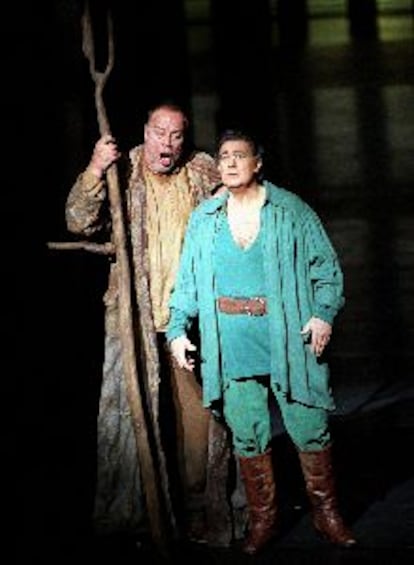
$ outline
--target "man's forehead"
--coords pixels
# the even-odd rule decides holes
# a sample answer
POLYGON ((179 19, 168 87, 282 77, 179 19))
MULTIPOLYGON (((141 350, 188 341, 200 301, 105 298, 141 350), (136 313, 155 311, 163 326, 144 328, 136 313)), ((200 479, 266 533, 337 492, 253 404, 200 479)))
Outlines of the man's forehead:
POLYGON ((166 109, 161 109, 153 113, 149 123, 152 127, 167 128, 178 130, 184 130, 184 119, 183 115, 179 112, 166 109))
POLYGON ((238 139, 240 140, 229 140, 225 141, 221 144, 220 151, 221 152, 228 152, 232 150, 243 150, 250 149, 250 147, 249 143, 244 140, 238 139))

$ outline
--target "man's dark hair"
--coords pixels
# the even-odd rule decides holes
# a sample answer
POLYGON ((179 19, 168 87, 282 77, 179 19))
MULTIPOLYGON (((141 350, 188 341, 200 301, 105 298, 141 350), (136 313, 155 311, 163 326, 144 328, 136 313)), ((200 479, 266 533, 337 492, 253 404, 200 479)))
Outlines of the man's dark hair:
POLYGON ((253 155, 262 158, 264 153, 263 148, 260 143, 256 140, 254 136, 248 132, 240 129, 226 129, 219 135, 216 147, 216 156, 218 157, 221 148, 224 143, 228 141, 243 141, 247 143, 250 147, 253 155))
POLYGON ((174 100, 172 99, 164 99, 157 102, 157 103, 150 107, 147 113, 147 121, 149 121, 153 113, 160 109, 167 109, 179 113, 181 113, 184 119, 184 126, 187 131, 189 124, 189 117, 187 112, 184 107, 174 100))

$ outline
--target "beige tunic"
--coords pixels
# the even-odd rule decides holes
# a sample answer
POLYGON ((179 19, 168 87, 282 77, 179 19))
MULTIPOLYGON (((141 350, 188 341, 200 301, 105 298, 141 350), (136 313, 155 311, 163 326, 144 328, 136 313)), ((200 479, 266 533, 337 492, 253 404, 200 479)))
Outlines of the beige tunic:
POLYGON ((188 179, 187 172, 184 167, 177 173, 166 177, 154 174, 147 170, 143 170, 147 188, 147 228, 148 240, 150 293, 155 327, 156 331, 165 331, 169 316, 169 308, 168 304, 172 288, 174 284, 187 222, 190 214, 195 205, 195 196, 188 191, 188 179))

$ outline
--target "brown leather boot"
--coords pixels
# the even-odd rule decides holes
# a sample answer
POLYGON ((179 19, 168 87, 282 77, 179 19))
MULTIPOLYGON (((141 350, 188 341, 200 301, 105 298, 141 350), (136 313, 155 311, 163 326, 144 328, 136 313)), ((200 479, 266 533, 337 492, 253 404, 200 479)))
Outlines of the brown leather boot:
POLYGON ((299 452, 299 456, 302 469, 306 484, 306 489, 312 505, 313 523, 316 530, 332 543, 345 547, 350 547, 355 545, 356 541, 352 533, 345 525, 338 511, 334 477, 333 475, 332 462, 331 446, 329 446, 320 451, 306 452, 299 452))
POLYGON ((249 521, 248 534, 242 546, 243 551, 251 555, 256 553, 260 549, 276 534, 277 507, 276 502, 276 491, 273 470, 271 449, 257 456, 249 457, 240 457, 240 471, 245 487, 249 516, 249 521))

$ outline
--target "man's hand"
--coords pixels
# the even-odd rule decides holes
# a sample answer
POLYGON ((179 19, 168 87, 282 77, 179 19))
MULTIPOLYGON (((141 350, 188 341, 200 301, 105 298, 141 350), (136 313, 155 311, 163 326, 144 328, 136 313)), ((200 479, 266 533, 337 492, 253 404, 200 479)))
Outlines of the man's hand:
POLYGON ((112 136, 108 134, 101 137, 96 143, 89 166, 89 170, 98 178, 101 179, 109 167, 121 156, 115 140, 112 136))
POLYGON ((318 357, 322 354, 325 348, 328 344, 332 333, 332 326, 328 323, 317 317, 312 317, 303 328, 301 332, 302 335, 310 334, 310 348, 313 353, 318 357))
POLYGON ((184 368, 190 371, 193 371, 195 366, 195 360, 187 354, 188 351, 193 352, 197 349, 195 345, 191 343, 187 336, 183 335, 171 341, 170 345, 170 349, 173 356, 178 363, 179 367, 184 368))

